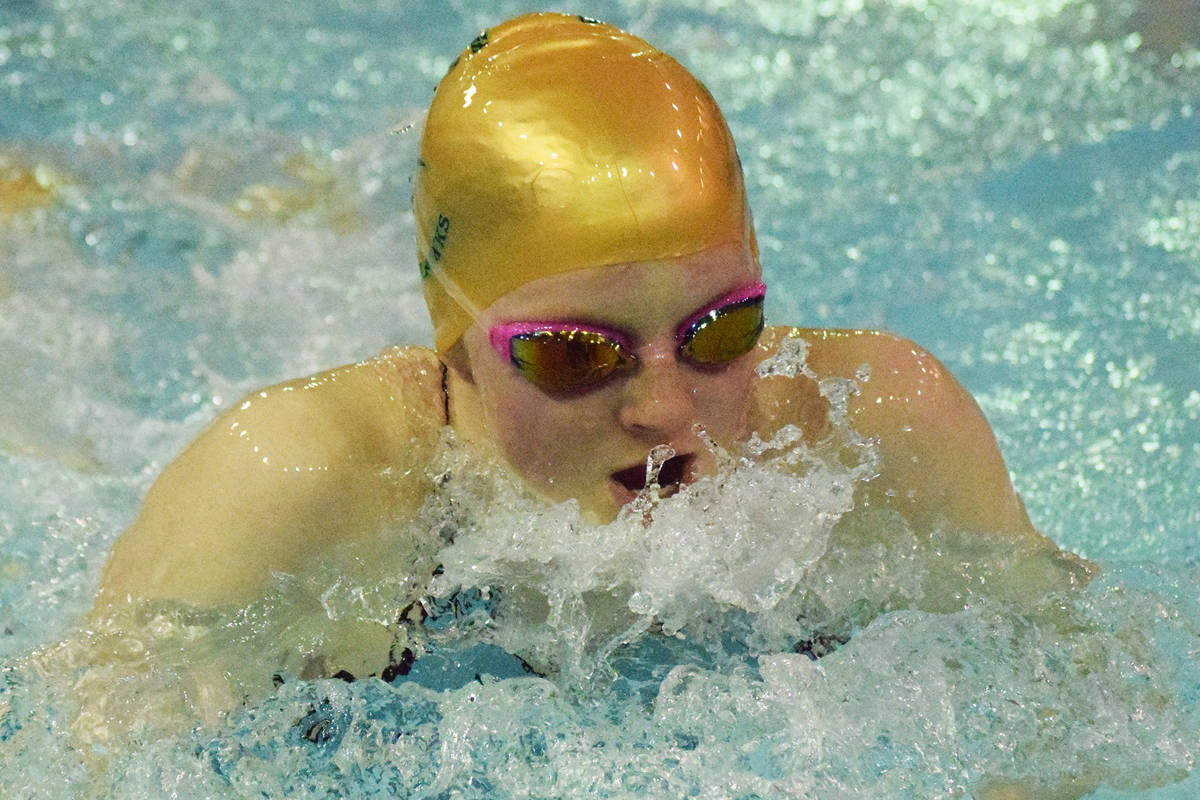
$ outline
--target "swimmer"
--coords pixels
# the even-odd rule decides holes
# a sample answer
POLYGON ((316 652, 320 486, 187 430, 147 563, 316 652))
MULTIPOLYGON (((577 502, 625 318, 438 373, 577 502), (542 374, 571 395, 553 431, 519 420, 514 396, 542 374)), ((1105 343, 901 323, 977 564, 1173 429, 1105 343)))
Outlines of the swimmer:
MULTIPOLYGON (((879 441, 880 475, 858 486, 854 512, 895 512, 919 532, 947 526, 1044 552, 1074 580, 1087 570, 1036 531, 1011 483, 992 431, 975 401, 938 360, 916 344, 883 332, 765 326, 763 314, 765 287, 738 154, 722 115, 706 89, 672 58, 627 32, 583 17, 533 13, 498 25, 473 40, 438 85, 423 133, 413 196, 419 269, 434 329, 435 348, 396 347, 368 360, 258 391, 223 413, 158 477, 137 519, 112 548, 93 613, 94 621, 147 601, 170 601, 201 607, 234 606, 259 598, 278 574, 293 574, 413 518, 435 487, 429 466, 447 425, 462 445, 502 464, 548 503, 572 500, 595 522, 611 521, 644 488, 648 452, 665 444, 673 453, 659 476, 667 487, 685 485, 717 468, 708 440, 723 447, 794 424, 814 443, 831 425, 818 381, 870 372, 847 409, 855 431, 879 441), (758 378, 756 367, 798 337, 807 343, 807 375, 758 378)), ((372 567, 368 556, 346 569, 372 567)))

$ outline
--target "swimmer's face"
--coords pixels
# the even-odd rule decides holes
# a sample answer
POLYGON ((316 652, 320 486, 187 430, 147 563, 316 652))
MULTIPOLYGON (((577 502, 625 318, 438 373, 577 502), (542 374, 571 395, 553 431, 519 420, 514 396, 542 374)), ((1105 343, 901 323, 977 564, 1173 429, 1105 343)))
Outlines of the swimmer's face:
POLYGON ((654 446, 668 444, 678 455, 662 472, 661 483, 686 482, 713 470, 713 459, 693 429, 697 423, 719 444, 728 444, 744 435, 749 410, 754 363, 753 351, 720 366, 696 366, 679 355, 677 336, 679 325, 718 299, 758 282, 759 267, 744 246, 720 246, 685 257, 580 270, 538 279, 504 296, 487 309, 462 338, 469 378, 482 405, 482 432, 497 443, 508 461, 534 489, 554 502, 574 498, 589 515, 606 521, 635 496, 643 479, 647 455, 654 446), (571 393, 550 393, 532 383, 491 345, 488 332, 495 326, 529 321, 569 321, 622 334, 637 360, 636 366, 621 370, 600 385, 571 393))

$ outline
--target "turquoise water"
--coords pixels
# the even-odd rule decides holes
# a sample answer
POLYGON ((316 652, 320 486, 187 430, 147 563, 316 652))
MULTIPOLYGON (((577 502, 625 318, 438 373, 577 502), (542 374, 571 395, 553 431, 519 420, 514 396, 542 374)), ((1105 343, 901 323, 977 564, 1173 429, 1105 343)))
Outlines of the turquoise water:
MULTIPOLYGON (((486 481, 462 482, 468 534, 440 554, 449 593, 457 576, 480 575, 515 609, 523 599, 501 588, 527 582, 552 613, 538 624, 484 611, 434 634, 416 681, 344 683, 293 678, 213 727, 83 748, 106 765, 90 779, 68 727, 79 671, 35 669, 27 654, 71 635, 87 610, 106 553, 158 471, 223 407, 262 384, 369 356, 391 343, 430 341, 413 262, 408 193, 423 109, 450 60, 482 27, 529 7, 519 3, 295 2, 284 5, 116 0, 0 4, 0 180, 10 198, 0 201, 0 646, 6 669, 0 704, 0 776, 14 796, 239 797, 433 796, 949 797, 989 775, 1032 778, 1077 770, 1098 775, 1092 798, 1195 796, 1200 565, 1200 16, 1194 4, 1106 2, 600 2, 576 10, 630 28, 676 55, 706 82, 729 116, 747 172, 775 322, 887 328, 917 340, 941 357, 981 401, 1035 523, 1059 544, 1101 562, 1102 578, 1063 603, 1069 626, 1011 614, 969 594, 961 609, 931 608, 939 574, 908 531, 887 529, 866 551, 843 550, 818 517, 840 514, 839 474, 817 474, 799 488, 763 464, 659 507, 650 545, 641 529, 588 530, 564 508, 545 514, 486 481), (853 637, 818 662, 796 652, 796 641, 852 631, 853 637), (694 510, 712 496, 746 513, 707 518, 694 510), (618 597, 619 614, 591 612, 597 592, 618 597), (517 673, 515 652, 548 677, 517 673), (497 539, 521 555, 500 558, 497 539)), ((267 610, 248 614, 206 646, 272 640, 280 623, 267 610)), ((934 547, 975 564, 1006 560, 948 532, 934 547)), ((345 614, 358 587, 333 587, 330 609, 345 614)), ((110 693, 137 705, 139 691, 113 677, 110 693)), ((150 683, 167 692, 180 678, 169 664, 150 683)))

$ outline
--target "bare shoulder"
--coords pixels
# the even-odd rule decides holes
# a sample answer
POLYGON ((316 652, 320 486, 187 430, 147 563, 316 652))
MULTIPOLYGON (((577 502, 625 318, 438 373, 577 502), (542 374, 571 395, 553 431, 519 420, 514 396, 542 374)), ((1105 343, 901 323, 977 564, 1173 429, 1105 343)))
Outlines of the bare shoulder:
POLYGON ((374 358, 263 389, 246 397, 219 416, 161 475, 148 494, 138 518, 116 543, 103 577, 97 608, 131 597, 161 597, 203 604, 239 601, 255 596, 274 572, 292 572, 335 543, 376 532, 384 520, 415 511, 426 493, 424 466, 434 449, 444 420, 441 366, 433 352, 421 348, 393 348, 374 358))
POLYGON ((961 528, 1039 539, 1012 485, 991 427, 973 398, 936 357, 910 340, 883 332, 870 330, 773 328, 763 338, 764 357, 777 351, 788 338, 798 338, 806 344, 809 378, 790 381, 766 378, 762 391, 770 398, 768 405, 790 417, 777 422, 802 421, 806 430, 817 430, 810 418, 814 404, 826 413, 815 382, 829 378, 854 379, 859 391, 850 399, 848 411, 855 430, 877 439, 883 459, 880 476, 866 485, 862 505, 896 509, 921 527, 945 522, 961 528), (799 397, 788 406, 780 397, 799 397))
POLYGON ((759 345, 763 359, 776 355, 791 342, 799 341, 806 374, 795 380, 767 379, 759 391, 787 421, 812 427, 813 405, 818 406, 820 418, 825 417, 826 409, 816 382, 830 378, 852 379, 858 384, 858 394, 850 401, 849 410, 861 432, 879 435, 892 430, 900 433, 924 415, 936 415, 942 422, 977 423, 981 414, 973 399, 941 363, 931 354, 912 341, 886 332, 872 330, 801 328, 775 326, 766 330, 759 345), (942 418, 948 412, 953 419, 942 418))
POLYGON ((800 329, 799 333, 809 344, 808 365, 820 378, 831 377, 857 378, 859 393, 850 405, 850 413, 860 426, 874 435, 902 436, 916 449, 937 428, 947 440, 965 436, 976 445, 987 443, 995 450, 995 441, 990 427, 973 397, 934 355, 910 340, 883 331, 834 329, 800 329))

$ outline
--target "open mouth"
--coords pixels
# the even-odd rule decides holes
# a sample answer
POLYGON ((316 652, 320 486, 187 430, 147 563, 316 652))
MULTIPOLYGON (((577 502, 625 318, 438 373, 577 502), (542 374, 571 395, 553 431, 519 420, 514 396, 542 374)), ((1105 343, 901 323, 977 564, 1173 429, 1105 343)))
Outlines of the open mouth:
MULTIPOLYGON (((689 454, 674 456, 665 461, 659 471, 657 481, 658 485, 663 489, 673 491, 679 487, 688 476, 693 456, 689 454)), ((642 463, 612 473, 611 479, 633 494, 641 492, 646 486, 646 465, 642 463)))

